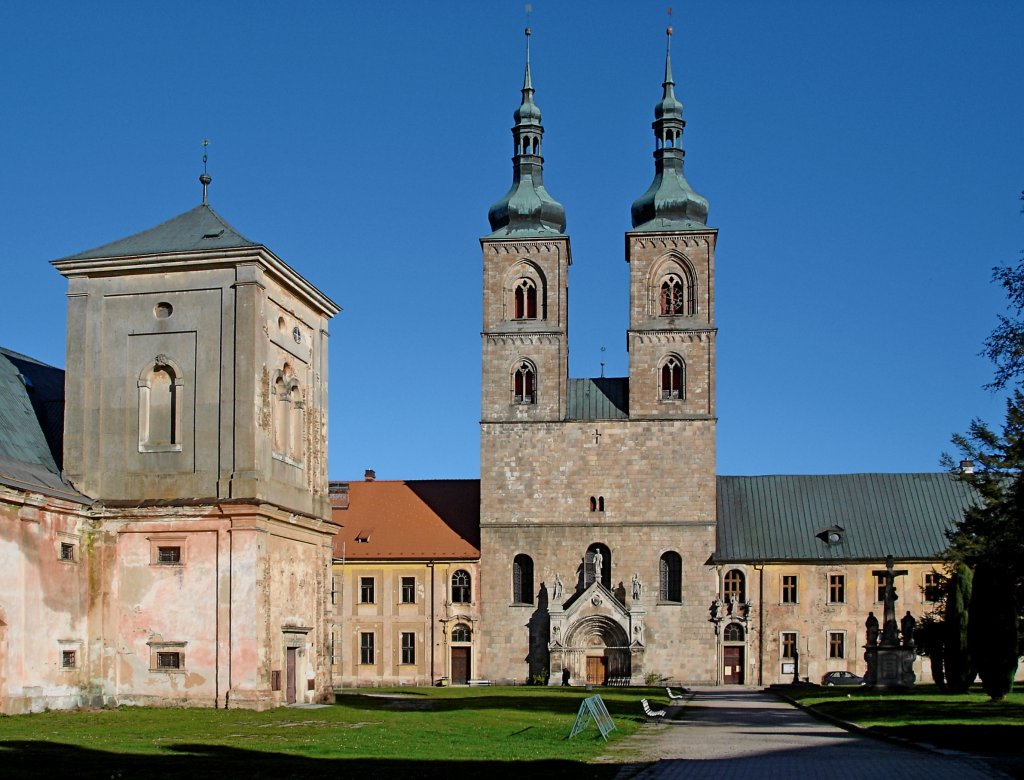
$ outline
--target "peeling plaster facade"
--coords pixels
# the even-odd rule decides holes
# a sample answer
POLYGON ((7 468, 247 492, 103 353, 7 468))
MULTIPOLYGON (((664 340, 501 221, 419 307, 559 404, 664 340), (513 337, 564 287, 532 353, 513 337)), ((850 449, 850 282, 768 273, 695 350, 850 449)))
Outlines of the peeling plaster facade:
POLYGON ((327 322, 340 309, 265 247, 243 239, 205 204, 153 230, 53 263, 69 282, 63 473, 72 501, 28 489, 3 488, 0 498, 0 712, 13 713, 94 703, 265 708, 289 702, 323 701, 331 698, 330 657, 331 518, 327 481, 327 322))

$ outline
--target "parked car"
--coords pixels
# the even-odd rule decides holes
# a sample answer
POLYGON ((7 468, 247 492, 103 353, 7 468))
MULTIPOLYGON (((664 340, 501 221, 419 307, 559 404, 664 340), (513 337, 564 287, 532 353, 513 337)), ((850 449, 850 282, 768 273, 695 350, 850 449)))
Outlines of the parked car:
POLYGON ((822 679, 822 684, 826 686, 859 686, 865 684, 864 678, 847 671, 833 671, 825 674, 822 679))

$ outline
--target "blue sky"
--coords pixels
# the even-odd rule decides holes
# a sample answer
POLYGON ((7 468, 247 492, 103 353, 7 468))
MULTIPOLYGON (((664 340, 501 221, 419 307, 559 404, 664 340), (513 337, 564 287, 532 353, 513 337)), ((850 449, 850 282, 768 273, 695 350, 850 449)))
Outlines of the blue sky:
MULTIPOLYGON (((0 7, 0 150, 0 249, 7 292, 0 345, 64 366, 65 282, 47 262, 146 229, 199 203, 202 139, 210 138, 211 204, 244 235, 265 244, 345 308, 331 324, 330 476, 353 480, 372 467, 380 478, 476 477, 479 460, 481 257, 478 238, 488 232, 487 210, 511 182, 511 126, 523 69, 522 2, 3 3, 0 7)), ((711 202, 710 224, 719 229, 717 276, 719 472, 733 474, 935 470, 951 436, 976 416, 998 420, 1003 400, 982 388, 992 369, 977 353, 1004 301, 989 279, 992 265, 1015 262, 1024 248, 1021 38, 1024 2, 877 2, 723 0, 675 4, 673 66, 684 113, 688 179, 711 202)), ((574 260, 570 278, 570 371, 573 376, 626 373, 627 277, 623 240, 632 204, 653 178, 653 106, 660 96, 666 17, 663 3, 536 0, 532 13, 534 83, 545 126, 545 183, 566 209, 574 260)))

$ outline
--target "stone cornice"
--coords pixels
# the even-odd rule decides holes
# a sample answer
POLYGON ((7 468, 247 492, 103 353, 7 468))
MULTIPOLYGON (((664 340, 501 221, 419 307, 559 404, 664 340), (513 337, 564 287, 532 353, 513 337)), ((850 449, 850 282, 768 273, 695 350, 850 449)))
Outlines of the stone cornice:
POLYGON ((486 522, 481 517, 480 526, 491 528, 522 528, 526 527, 563 528, 593 527, 598 526, 605 528, 631 528, 639 526, 678 527, 692 527, 713 528, 718 524, 716 520, 700 521, 702 520, 685 521, 663 520, 645 520, 593 523, 564 521, 548 522, 544 521, 500 522, 486 522))
POLYGON ((500 254, 529 255, 539 252, 544 253, 561 253, 564 247, 565 256, 569 265, 572 264, 571 250, 568 236, 560 236, 531 239, 521 238, 481 238, 480 243, 485 255, 496 256, 500 254))
POLYGON ((328 318, 341 311, 340 307, 265 246, 258 246, 134 256, 51 261, 52 265, 65 277, 97 277, 170 272, 188 270, 207 270, 224 269, 255 265, 283 287, 328 318))

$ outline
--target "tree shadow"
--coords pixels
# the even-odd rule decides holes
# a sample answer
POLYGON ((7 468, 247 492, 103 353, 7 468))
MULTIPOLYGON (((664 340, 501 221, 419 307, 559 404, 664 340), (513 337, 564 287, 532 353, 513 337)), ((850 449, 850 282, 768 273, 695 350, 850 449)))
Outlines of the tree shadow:
POLYGON ((426 761, 422 760, 322 758, 241 749, 229 746, 186 743, 168 746, 162 753, 148 754, 114 753, 55 742, 22 740, 0 742, 4 779, 36 778, 56 773, 84 779, 178 778, 187 777, 191 780, 243 776, 250 780, 328 776, 365 776, 383 778, 444 778, 483 776, 576 777, 605 779, 614 777, 621 768, 620 764, 589 764, 565 760, 519 761, 426 761))

